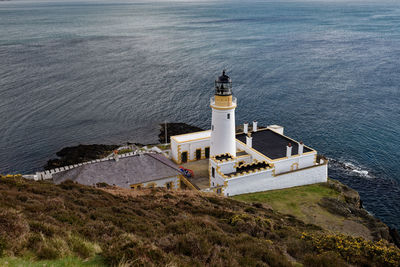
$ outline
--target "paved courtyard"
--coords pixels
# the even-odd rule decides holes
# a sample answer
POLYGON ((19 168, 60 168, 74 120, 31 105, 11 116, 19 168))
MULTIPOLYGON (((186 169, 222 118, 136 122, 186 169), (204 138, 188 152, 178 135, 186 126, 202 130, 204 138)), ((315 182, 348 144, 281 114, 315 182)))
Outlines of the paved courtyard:
POLYGON ((181 164, 182 167, 192 170, 194 173, 194 178, 189 179, 192 184, 194 184, 201 189, 204 189, 209 187, 209 175, 208 171, 209 165, 209 159, 204 159, 202 160, 181 164))

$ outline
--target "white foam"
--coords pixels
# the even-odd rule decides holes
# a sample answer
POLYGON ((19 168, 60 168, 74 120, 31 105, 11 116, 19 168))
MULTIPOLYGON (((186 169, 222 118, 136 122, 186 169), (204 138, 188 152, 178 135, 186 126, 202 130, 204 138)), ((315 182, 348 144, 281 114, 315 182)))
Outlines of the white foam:
POLYGON ((370 178, 374 178, 370 175, 369 171, 363 168, 357 164, 353 163, 354 162, 342 161, 333 159, 329 159, 331 163, 335 164, 331 167, 336 168, 340 168, 344 170, 345 171, 347 171, 357 175, 361 177, 370 178))

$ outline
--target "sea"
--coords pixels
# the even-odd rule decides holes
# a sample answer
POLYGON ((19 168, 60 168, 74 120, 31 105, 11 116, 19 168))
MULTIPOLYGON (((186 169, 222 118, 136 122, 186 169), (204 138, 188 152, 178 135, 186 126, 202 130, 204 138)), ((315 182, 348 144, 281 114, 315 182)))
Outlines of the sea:
POLYGON ((285 134, 305 143, 330 159, 329 176, 350 186, 360 193, 365 208, 390 226, 400 229, 400 1, 394 1, 171 1, 100 0, 66 1, 26 1, 0 1, 0 173, 32 173, 38 170, 63 147, 81 144, 138 142, 153 143, 158 141, 159 124, 166 122, 184 122, 206 129, 210 128, 211 111, 209 105, 215 79, 224 68, 233 81, 233 93, 237 97, 236 124, 257 120, 260 125, 278 124, 285 127, 285 134))

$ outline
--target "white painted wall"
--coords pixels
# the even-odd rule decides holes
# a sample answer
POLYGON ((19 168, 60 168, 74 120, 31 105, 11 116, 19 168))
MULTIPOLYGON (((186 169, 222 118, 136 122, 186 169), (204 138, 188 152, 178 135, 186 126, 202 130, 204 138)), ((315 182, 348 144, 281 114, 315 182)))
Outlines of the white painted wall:
POLYGON ((175 141, 175 139, 171 138, 171 155, 172 159, 176 162, 178 162, 178 144, 179 146, 178 142, 175 141))
POLYGON ((173 183, 173 188, 171 189, 179 189, 179 180, 178 176, 172 176, 174 177, 169 177, 157 180, 151 181, 144 183, 142 183, 142 188, 146 188, 147 187, 151 184, 155 183, 155 187, 166 187, 166 183, 171 182, 173 183))
POLYGON ((189 141, 181 143, 177 143, 176 141, 171 141, 171 147, 172 157, 175 162, 181 163, 179 159, 181 158, 180 155, 183 152, 188 152, 188 161, 192 161, 196 160, 196 151, 197 149, 201 149, 201 159, 205 159, 205 149, 206 147, 210 147, 210 138, 206 138, 208 139, 203 139, 199 140, 189 141), (180 145, 180 149, 178 152, 178 145, 180 145))
POLYGON ((235 160, 218 162, 217 165, 218 166, 220 167, 220 171, 225 174, 234 172, 236 171, 234 167, 236 163, 236 158, 235 160))
POLYGON ((213 187, 220 185, 224 185, 224 183, 225 179, 219 174, 217 170, 218 170, 218 165, 215 161, 211 160, 210 161, 210 181, 210 186, 213 187), (215 170, 215 175, 213 178, 212 173, 212 168, 216 169, 215 170))
POLYGON ((237 149, 245 151, 247 154, 251 155, 252 158, 257 160, 260 161, 264 161, 271 162, 268 158, 261 154, 254 151, 247 146, 243 143, 242 143, 238 140, 237 139, 236 144, 237 149))
POLYGON ((300 169, 307 167, 313 166, 314 164, 314 160, 316 153, 317 152, 313 153, 312 153, 299 156, 295 156, 277 161, 273 161, 275 168, 275 174, 278 174, 286 172, 293 170, 300 169))
POLYGON ((282 135, 284 134, 284 127, 277 125, 271 125, 267 126, 267 128, 272 130, 282 135))
POLYGON ((211 156, 220 154, 229 153, 233 156, 236 156, 235 118, 235 108, 224 110, 220 110, 212 108, 211 145, 211 156), (230 117, 228 120, 228 113, 230 117))
POLYGON ((326 182, 328 177, 327 168, 327 164, 316 166, 310 168, 276 176, 272 176, 272 171, 253 174, 238 178, 233 178, 227 179, 227 187, 223 190, 224 195, 230 196, 249 193, 288 188, 298 186, 317 183, 326 182))
POLYGON ((252 163, 253 161, 252 157, 250 156, 252 155, 245 155, 247 156, 243 156, 237 157, 237 162, 245 161, 244 162, 246 163, 244 164, 252 163))

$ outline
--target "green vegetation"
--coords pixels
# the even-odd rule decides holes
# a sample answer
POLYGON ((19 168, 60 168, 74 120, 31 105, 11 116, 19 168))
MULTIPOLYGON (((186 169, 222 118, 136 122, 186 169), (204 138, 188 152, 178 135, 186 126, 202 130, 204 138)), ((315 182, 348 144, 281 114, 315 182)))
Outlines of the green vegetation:
POLYGON ((123 154, 133 152, 133 150, 131 149, 127 149, 129 148, 125 149, 118 150, 118 154, 123 154))
POLYGON ((170 149, 170 144, 159 144, 156 146, 162 150, 170 149))
POLYGON ((46 266, 55 267, 72 267, 70 266, 79 267, 103 267, 107 266, 104 261, 99 255, 89 260, 85 260, 75 257, 64 258, 53 260, 44 260, 34 261, 28 258, 24 259, 25 258, 20 258, 10 257, 0 258, 0 266, 27 267, 42 267, 46 266))
POLYGON ((250 204, 232 199, 189 191, 170 191, 158 188, 136 191, 106 187, 101 189, 80 185, 69 181, 58 186, 44 181, 34 182, 19 178, 0 178, 0 254, 0 265, 7 263, 14 265, 38 266, 42 263, 52 266, 89 266, 115 265, 136 266, 266 266, 339 266, 399 266, 400 250, 384 240, 378 243, 360 239, 359 243, 366 244, 359 252, 356 245, 352 248, 357 257, 349 259, 347 255, 335 249, 328 253, 329 241, 320 249, 316 238, 321 237, 329 240, 330 234, 317 226, 305 223, 290 215, 283 215, 260 203, 250 204), (378 253, 376 247, 388 252, 387 257, 370 257, 378 253))
POLYGON ((339 192, 333 189, 328 187, 324 184, 314 184, 305 186, 290 188, 281 190, 277 190, 234 196, 235 199, 248 202, 257 202, 268 203, 273 209, 286 214, 291 214, 301 219, 305 219, 308 215, 302 209, 305 205, 309 205, 316 204, 324 197, 337 197, 341 194, 339 192))
POLYGON ((373 217, 360 207, 360 198, 357 192, 335 180, 329 179, 327 183, 310 185, 285 189, 241 195, 232 197, 238 200, 254 203, 263 203, 269 206, 276 211, 286 214, 292 215, 306 223, 317 225, 326 230, 338 233, 355 236, 359 236, 377 241, 381 239, 393 240, 389 232, 389 228, 379 220, 373 217))

